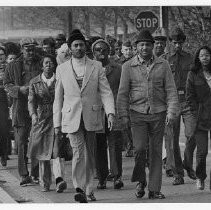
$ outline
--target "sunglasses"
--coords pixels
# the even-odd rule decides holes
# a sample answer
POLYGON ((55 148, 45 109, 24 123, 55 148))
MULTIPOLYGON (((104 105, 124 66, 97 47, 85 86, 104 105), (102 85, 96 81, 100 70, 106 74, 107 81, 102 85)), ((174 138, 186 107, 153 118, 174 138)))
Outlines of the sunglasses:
POLYGON ((106 48, 96 47, 94 50, 98 52, 104 52, 109 50, 106 48))

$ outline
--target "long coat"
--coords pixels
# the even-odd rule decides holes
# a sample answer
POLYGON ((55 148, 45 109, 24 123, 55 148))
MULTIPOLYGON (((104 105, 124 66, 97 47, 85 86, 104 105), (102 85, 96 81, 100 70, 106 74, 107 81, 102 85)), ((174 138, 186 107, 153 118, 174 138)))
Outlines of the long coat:
POLYGON ((196 116, 197 122, 197 129, 206 130, 211 130, 211 90, 201 69, 198 71, 189 71, 186 86, 186 99, 187 103, 190 108, 192 113, 196 116))
POLYGON ((28 152, 30 157, 35 157, 40 160, 47 160, 51 159, 54 143, 54 137, 53 114, 53 106, 55 87, 55 80, 49 88, 44 82, 39 74, 38 76, 31 80, 30 83, 29 93, 28 100, 28 107, 30 115, 35 114, 38 116, 38 121, 36 124, 32 125, 30 142, 29 143, 29 152, 28 152))
POLYGON ((78 131, 81 121, 81 117, 83 117, 84 124, 87 131, 95 131, 102 130, 103 126, 102 121, 101 105, 99 105, 99 95, 103 104, 106 114, 112 113, 115 114, 114 101, 113 95, 107 80, 105 73, 102 68, 102 64, 99 62, 90 59, 86 57, 86 70, 81 90, 75 78, 73 70, 71 66, 71 59, 62 64, 58 66, 56 71, 57 77, 55 92, 55 97, 53 109, 54 115, 54 127, 62 127, 62 132, 67 133, 73 133, 78 131))
MULTIPOLYGON (((29 122, 30 124, 30 118, 28 113, 27 104, 28 98, 20 92, 20 86, 21 86, 25 85, 23 80, 25 72, 24 69, 24 63, 23 58, 22 56, 15 60, 15 61, 8 64, 5 70, 4 83, 5 88, 6 90, 9 94, 9 96, 13 98, 12 120, 13 127, 14 126, 24 126, 28 125, 29 122)), ((31 77, 29 80, 33 78, 38 75, 41 71, 39 59, 37 56, 36 58, 33 65, 33 70, 31 73, 31 77)))

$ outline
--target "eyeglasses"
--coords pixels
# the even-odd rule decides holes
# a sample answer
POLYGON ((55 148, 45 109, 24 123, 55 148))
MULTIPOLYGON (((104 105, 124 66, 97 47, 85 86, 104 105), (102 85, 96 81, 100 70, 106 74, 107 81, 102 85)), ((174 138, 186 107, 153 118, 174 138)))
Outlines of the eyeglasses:
POLYGON ((107 48, 96 47, 95 49, 94 47, 94 51, 100 52, 104 52, 108 50, 107 48))
POLYGON ((0 55, 1 56, 6 55, 3 53, 1 54, 0 55))

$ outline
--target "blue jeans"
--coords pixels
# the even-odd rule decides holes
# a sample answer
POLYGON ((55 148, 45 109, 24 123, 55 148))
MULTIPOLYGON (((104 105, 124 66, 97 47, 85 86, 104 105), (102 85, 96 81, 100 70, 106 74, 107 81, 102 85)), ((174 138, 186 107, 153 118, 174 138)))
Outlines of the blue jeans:
POLYGON ((135 150, 135 164, 131 180, 133 182, 140 182, 145 183, 146 181, 145 162, 146 164, 146 148, 149 144, 149 183, 148 188, 150 191, 154 191, 159 192, 161 188, 162 178, 162 150, 164 130, 165 126, 166 112, 163 112, 155 114, 142 114, 135 111, 131 110, 130 114, 131 124, 132 133, 135 150))

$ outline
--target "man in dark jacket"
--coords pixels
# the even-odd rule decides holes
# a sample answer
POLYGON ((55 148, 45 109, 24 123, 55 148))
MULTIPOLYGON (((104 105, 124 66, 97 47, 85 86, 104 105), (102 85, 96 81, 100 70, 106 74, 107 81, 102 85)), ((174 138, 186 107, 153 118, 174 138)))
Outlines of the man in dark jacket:
MULTIPOLYGON (((4 81, 4 86, 9 95, 13 98, 12 122, 14 129, 15 140, 18 146, 18 167, 19 175, 21 176, 21 180, 20 185, 22 186, 26 185, 32 181, 28 171, 27 164, 27 149, 28 139, 30 131, 31 125, 31 119, 28 112, 28 99, 29 81, 40 73, 41 68, 40 67, 40 62, 39 58, 35 56, 35 48, 36 42, 31 38, 25 38, 20 41, 21 46, 23 55, 21 56, 13 62, 12 62, 6 67, 4 81)), ((31 175, 35 177, 35 179, 39 177, 36 161, 32 161, 32 168, 31 175)))
MULTIPOLYGON (((122 65, 127 61, 132 58, 133 54, 132 53, 132 46, 130 41, 128 40, 124 42, 123 43, 121 47, 122 56, 118 59, 115 61, 118 63, 121 65, 122 65)), ((128 157, 133 157, 133 145, 131 129, 130 127, 129 129, 123 130, 122 131, 124 142, 124 146, 126 151, 125 156, 128 157)))
POLYGON ((196 179, 195 171, 193 169, 193 156, 194 150, 196 146, 195 140, 192 132, 195 128, 193 117, 187 104, 185 100, 185 87, 188 73, 193 63, 193 59, 191 55, 183 50, 182 48, 185 41, 186 37, 183 31, 179 28, 174 28, 171 33, 170 39, 174 48, 174 54, 169 57, 169 62, 174 78, 177 89, 180 106, 180 114, 174 122, 173 127, 173 131, 174 137, 173 142, 174 160, 175 170, 173 170, 173 177, 174 175, 173 185, 177 185, 184 184, 184 172, 183 168, 187 170, 188 176, 192 179, 196 179), (184 153, 184 161, 182 162, 180 151, 179 140, 180 130, 180 126, 181 116, 185 126, 186 146, 184 153))
MULTIPOLYGON (((169 135, 173 133, 172 129, 173 130, 172 126, 167 126, 166 125, 164 134, 165 138, 165 142, 166 156, 163 160, 163 162, 166 172, 166 176, 168 177, 172 177, 173 175, 172 168, 174 168, 174 164, 173 147, 173 137, 169 135)), ((167 39, 167 35, 165 29, 160 27, 153 33, 154 41, 155 39, 154 48, 154 55, 158 57, 167 60, 169 55, 168 52, 165 52, 167 39)))
MULTIPOLYGON (((107 162, 102 160, 106 159, 107 153, 106 155, 107 146, 106 142, 108 141, 109 152, 110 162, 110 167, 111 173, 114 177, 114 189, 119 189, 123 187, 123 183, 121 179, 122 175, 122 140, 121 125, 116 112, 115 122, 113 128, 111 131, 105 126, 105 134, 97 134, 97 149, 96 153, 97 157, 96 160, 98 172, 99 180, 98 189, 106 189, 106 172, 109 171, 105 171, 107 162)), ((116 102, 119 85, 120 81, 121 73, 121 66, 116 63, 108 58, 109 53, 110 51, 110 47, 109 43, 102 39, 98 39, 92 44, 92 48, 94 59, 101 62, 104 69, 111 89, 114 96, 114 100, 116 104, 116 102)), ((105 121, 107 121, 107 117, 105 115, 105 121)))
POLYGON ((123 64, 127 61, 132 57, 132 46, 130 41, 128 40, 124 42, 123 43, 121 47, 121 50, 122 56, 119 58, 118 63, 122 65, 123 64))

